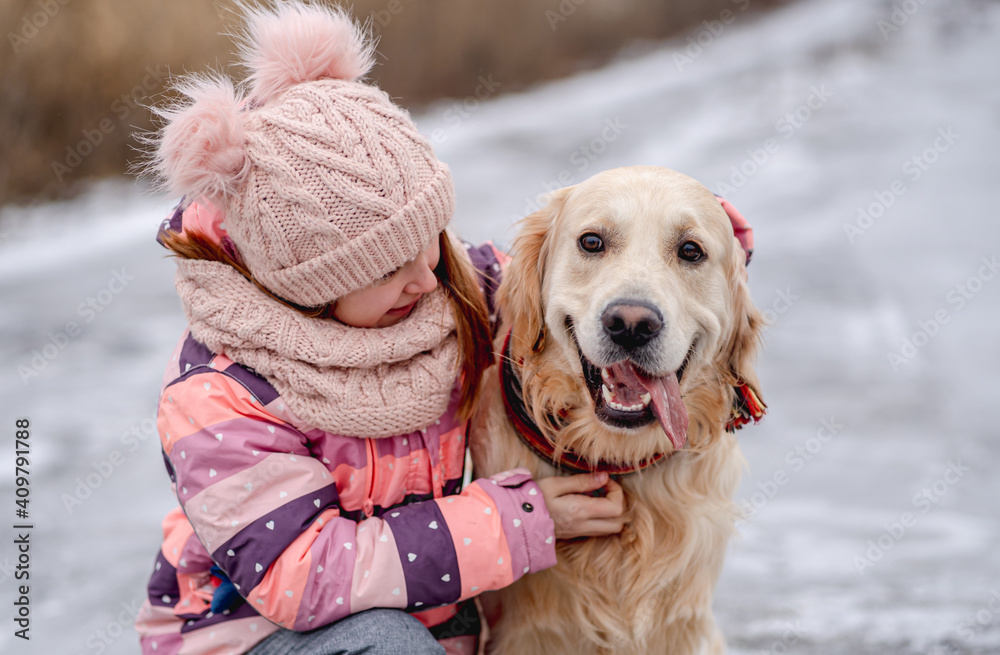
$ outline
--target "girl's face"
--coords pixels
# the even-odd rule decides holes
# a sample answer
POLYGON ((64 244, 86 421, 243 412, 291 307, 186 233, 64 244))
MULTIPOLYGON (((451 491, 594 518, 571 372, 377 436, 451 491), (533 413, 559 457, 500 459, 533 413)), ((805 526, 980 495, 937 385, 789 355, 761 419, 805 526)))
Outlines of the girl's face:
POLYGON ((334 318, 349 326, 366 328, 387 327, 397 323, 409 315, 421 297, 435 289, 439 281, 434 272, 440 260, 439 236, 421 253, 398 269, 365 288, 350 293, 336 300, 333 311, 334 318))

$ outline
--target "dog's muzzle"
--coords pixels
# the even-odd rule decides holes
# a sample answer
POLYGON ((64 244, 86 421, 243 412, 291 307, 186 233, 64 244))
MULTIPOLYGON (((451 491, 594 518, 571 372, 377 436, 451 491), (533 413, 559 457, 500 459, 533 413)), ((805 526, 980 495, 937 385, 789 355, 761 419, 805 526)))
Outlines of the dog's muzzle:
POLYGON ((608 305, 602 314, 601 321, 605 335, 614 343, 627 351, 632 351, 647 344, 658 336, 663 326, 663 317, 659 310, 651 304, 640 301, 617 301, 608 305))
POLYGON ((663 327, 662 316, 651 305, 633 303, 611 303, 602 316, 602 322, 605 332, 620 351, 615 363, 605 367, 598 367, 585 356, 577 340, 572 320, 567 317, 567 326, 577 347, 586 383, 593 399, 597 418, 608 424, 625 429, 635 429, 656 421, 660 424, 675 449, 679 450, 685 444, 688 420, 686 409, 680 395, 679 383, 689 356, 677 371, 660 376, 653 376, 643 370, 640 363, 648 345, 652 343, 663 327))

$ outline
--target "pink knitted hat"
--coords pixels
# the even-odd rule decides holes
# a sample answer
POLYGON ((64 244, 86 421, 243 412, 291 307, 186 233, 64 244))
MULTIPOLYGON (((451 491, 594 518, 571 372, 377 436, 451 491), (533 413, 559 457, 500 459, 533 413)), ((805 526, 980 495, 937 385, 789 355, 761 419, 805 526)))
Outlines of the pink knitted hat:
POLYGON ((186 100, 159 112, 166 121, 151 165, 170 192, 192 199, 205 198, 223 210, 226 228, 249 271, 261 284, 280 297, 306 307, 317 307, 364 287, 416 257, 447 224, 453 212, 453 187, 449 169, 435 158, 430 144, 417 130, 411 118, 380 89, 358 81, 374 64, 374 46, 342 10, 291 0, 269 9, 243 7, 248 19, 240 54, 249 75, 243 92, 224 77, 192 78, 178 85, 186 100))

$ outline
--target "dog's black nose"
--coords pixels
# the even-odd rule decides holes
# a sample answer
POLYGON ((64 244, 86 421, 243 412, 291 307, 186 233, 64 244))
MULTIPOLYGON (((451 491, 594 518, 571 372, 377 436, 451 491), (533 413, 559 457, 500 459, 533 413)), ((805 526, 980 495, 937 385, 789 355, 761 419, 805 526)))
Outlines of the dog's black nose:
POLYGON ((654 306, 638 301, 618 301, 610 304, 604 311, 602 315, 602 324, 605 332, 613 342, 628 350, 634 349, 644 345, 657 336, 663 325, 662 315, 654 306))

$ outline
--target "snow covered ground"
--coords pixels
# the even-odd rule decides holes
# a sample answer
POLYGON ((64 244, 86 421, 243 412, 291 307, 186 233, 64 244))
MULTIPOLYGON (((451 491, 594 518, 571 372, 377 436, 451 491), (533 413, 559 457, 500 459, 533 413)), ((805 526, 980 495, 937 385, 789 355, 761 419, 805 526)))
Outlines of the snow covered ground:
MULTIPOLYGON (((534 208, 538 194, 619 165, 654 164, 681 170, 729 196, 753 224, 758 248, 749 272, 755 300, 772 321, 759 369, 770 413, 762 424, 739 433, 750 468, 739 495, 748 516, 732 546, 715 601, 719 620, 736 654, 1000 653, 1000 476, 989 473, 1000 461, 997 427, 1000 305, 1000 227, 988 198, 1000 149, 1000 6, 995 2, 804 0, 772 13, 753 14, 746 0, 735 0, 730 13, 672 42, 641 47, 602 70, 482 102, 473 97, 440 103, 417 119, 455 175, 458 197, 457 229, 470 240, 509 240, 511 221, 534 208)), ((137 653, 131 622, 158 544, 160 519, 173 505, 152 422, 162 370, 184 322, 172 285, 173 266, 152 238, 173 200, 145 195, 128 183, 105 183, 77 201, 8 211, 0 225, 0 435, 0 497, 4 503, 0 548, 0 616, 13 615, 15 550, 12 544, 14 417, 31 417, 32 641, 15 640, 10 617, 0 633, 0 652, 77 655, 137 653)))

